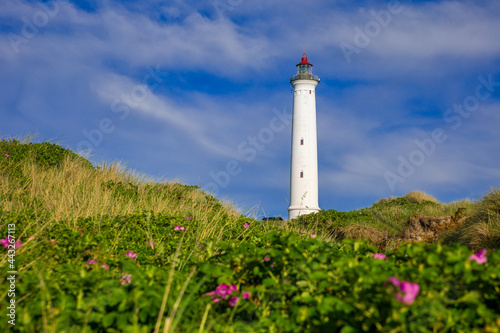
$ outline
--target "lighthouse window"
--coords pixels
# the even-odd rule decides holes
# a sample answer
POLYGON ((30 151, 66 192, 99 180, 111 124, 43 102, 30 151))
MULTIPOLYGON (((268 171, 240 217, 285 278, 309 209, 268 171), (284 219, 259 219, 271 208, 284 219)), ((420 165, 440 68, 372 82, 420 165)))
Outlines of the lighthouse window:
POLYGON ((300 141, 300 145, 304 145, 304 139, 301 139, 300 141))
POLYGON ((300 178, 303 178, 303 171, 301 171, 300 174, 300 178))

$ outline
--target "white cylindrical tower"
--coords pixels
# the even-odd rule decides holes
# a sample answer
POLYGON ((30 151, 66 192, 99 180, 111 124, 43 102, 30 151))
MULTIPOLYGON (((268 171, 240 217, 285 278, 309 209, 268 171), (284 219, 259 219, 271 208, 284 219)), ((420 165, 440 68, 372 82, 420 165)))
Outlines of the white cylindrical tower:
POLYGON ((312 70, 313 65, 308 62, 306 54, 304 52, 301 62, 296 65, 297 69, 297 74, 291 77, 290 82, 294 89, 293 106, 292 135, 291 169, 290 180, 290 200, 288 220, 294 219, 300 215, 316 212, 320 210, 318 203, 318 175, 316 110, 315 89, 320 80, 317 76, 313 75, 312 70))

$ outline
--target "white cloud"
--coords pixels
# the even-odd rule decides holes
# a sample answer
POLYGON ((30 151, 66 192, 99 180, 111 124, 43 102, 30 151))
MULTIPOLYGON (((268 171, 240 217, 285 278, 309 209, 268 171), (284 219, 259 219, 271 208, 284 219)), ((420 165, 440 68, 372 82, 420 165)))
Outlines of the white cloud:
MULTIPOLYGON (((500 71, 496 62, 500 51, 498 2, 447 1, 405 4, 405 9, 348 65, 339 49, 339 42, 352 42, 355 26, 363 27, 371 18, 370 10, 386 9, 386 1, 359 7, 349 2, 314 1, 305 8, 297 2, 281 1, 244 2, 219 19, 210 0, 199 5, 175 0, 162 7, 161 2, 118 4, 112 1, 101 2, 95 11, 88 12, 71 5, 64 6, 16 55, 7 38, 0 38, 0 105, 9 119, 0 128, 5 132, 7 122, 17 132, 36 127, 49 136, 63 136, 74 144, 82 139, 82 129, 93 129, 103 117, 118 116, 110 110, 114 100, 140 86, 147 67, 159 66, 161 70, 180 77, 194 73, 224 81, 225 87, 213 83, 209 92, 201 87, 210 83, 191 81, 192 86, 173 86, 171 76, 165 78, 161 88, 148 92, 146 97, 130 109, 131 115, 98 149, 98 154, 133 158, 138 167, 175 176, 180 175, 188 182, 201 185, 209 179, 208 172, 222 170, 230 159, 242 161, 244 172, 233 180, 226 190, 248 198, 260 197, 259 191, 269 191, 269 205, 277 206, 273 198, 288 196, 289 129, 275 135, 274 139, 250 164, 236 150, 239 144, 268 125, 274 108, 281 110, 292 102, 287 81, 304 46, 323 81, 317 89, 321 187, 332 196, 320 200, 327 204, 341 196, 384 196, 392 194, 383 176, 386 169, 397 173, 399 155, 406 157, 416 148, 414 140, 428 137, 431 129, 441 125, 451 138, 398 186, 397 191, 409 191, 416 188, 445 192, 449 189, 477 189, 498 179, 499 106, 496 95, 488 101, 456 131, 450 130, 441 118, 444 110, 473 92, 479 76, 500 71), (234 83, 231 93, 223 90, 234 83)), ((30 17, 40 9, 36 4, 10 0, 3 4, 0 19, 20 35, 23 16, 30 17)), ((0 36, 6 37, 5 27, 0 36)))

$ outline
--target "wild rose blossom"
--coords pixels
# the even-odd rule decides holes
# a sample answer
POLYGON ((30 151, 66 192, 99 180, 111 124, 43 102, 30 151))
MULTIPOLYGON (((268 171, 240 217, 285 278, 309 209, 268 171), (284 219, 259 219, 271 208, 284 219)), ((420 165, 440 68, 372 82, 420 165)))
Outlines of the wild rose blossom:
POLYGON ((317 235, 315 234, 311 234, 310 237, 312 238, 316 238, 317 235))
POLYGON ((176 226, 175 228, 174 226, 174 231, 184 231, 185 229, 185 227, 181 226, 176 226))
POLYGON ((420 289, 419 283, 412 283, 405 281, 400 281, 395 277, 388 277, 387 281, 391 282, 395 287, 399 289, 399 292, 395 292, 395 295, 398 301, 407 305, 411 305, 414 301, 418 294, 420 289))
POLYGON ((148 245, 150 245, 152 247, 156 246, 155 245, 154 241, 150 241, 149 243, 148 241, 148 245))
POLYGON ((91 260, 88 260, 85 266, 85 267, 89 268, 91 266, 89 265, 94 265, 98 264, 98 261, 93 259, 89 259, 91 260))
MULTIPOLYGON (((10 240, 10 236, 8 236, 4 239, 1 239, 0 242, 5 248, 9 248, 7 247, 11 244, 10 240)), ((14 248, 17 248, 22 245, 20 241, 21 240, 19 240, 14 243, 14 248)))
POLYGON ((10 243, 9 241, 9 237, 8 237, 4 239, 1 239, 0 242, 3 246, 7 248, 10 243))
POLYGON ((131 274, 123 273, 123 275, 121 279, 121 285, 130 284, 131 282, 131 274))
POLYGON ((249 228, 249 224, 247 223, 246 223, 242 226, 246 229, 249 228))
POLYGON ((9 154, 5 154, 6 157, 10 157, 10 155, 9 154))
MULTIPOLYGON (((204 295, 208 296, 212 296, 213 303, 217 303, 229 298, 228 303, 229 306, 234 307, 240 298, 237 296, 229 297, 234 292, 239 292, 236 286, 232 284, 230 285, 225 284, 221 284, 213 291, 209 292, 204 295)), ((246 299, 250 296, 249 292, 242 292, 242 299, 246 299)))
POLYGON ((373 257, 376 259, 386 259, 387 256, 383 254, 375 253, 373 257))
POLYGON ((487 250, 485 249, 481 249, 483 250, 479 250, 476 254, 471 255, 469 258, 469 260, 474 260, 479 264, 483 264, 487 262, 487 259, 485 255, 487 252, 487 250))
POLYGON ((186 216, 186 220, 193 220, 193 217, 191 216, 187 217, 186 216))
POLYGON ((109 266, 105 264, 102 264, 101 267, 107 270, 109 269, 109 266))
POLYGON ((218 302, 221 300, 216 296, 218 296, 222 299, 226 299, 233 291, 237 290, 236 286, 232 284, 230 285, 224 284, 222 284, 217 287, 214 291, 206 293, 205 295, 210 296, 212 296, 212 299, 214 303, 218 302))
POLYGON ((231 305, 229 306, 234 307, 239 299, 239 297, 233 297, 228 301, 228 305, 231 305))
POLYGON ((131 258, 132 259, 136 259, 137 255, 137 253, 134 253, 129 250, 126 255, 126 256, 131 258))

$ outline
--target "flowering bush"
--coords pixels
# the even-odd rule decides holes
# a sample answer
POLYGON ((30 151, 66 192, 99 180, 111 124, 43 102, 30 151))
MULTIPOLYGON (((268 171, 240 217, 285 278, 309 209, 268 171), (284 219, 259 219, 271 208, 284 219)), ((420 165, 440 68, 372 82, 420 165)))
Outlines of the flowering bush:
MULTIPOLYGON (((19 166, 23 163, 22 155, 31 156, 30 148, 17 145, 0 145, 0 154, 9 154, 0 160, 1 177, 8 173, 8 181, 19 180, 19 192, 4 194, 6 199, 29 203, 22 209, 9 211, 0 205, 2 225, 15 224, 17 239, 31 235, 16 251, 14 264, 19 274, 16 283, 16 326, 7 328, 14 332, 52 331, 57 332, 153 332, 158 321, 162 332, 166 322, 171 323, 170 332, 416 332, 500 332, 500 252, 492 249, 471 252, 468 247, 418 244, 402 244, 397 248, 385 251, 361 241, 324 242, 323 235, 354 220, 368 223, 373 217, 366 209, 350 212, 320 211, 315 218, 297 219, 302 231, 303 237, 245 217, 230 217, 215 198, 204 195, 198 203, 188 193, 192 188, 180 186, 170 193, 167 186, 135 183, 123 178, 102 181, 102 186, 113 196, 139 201, 147 197, 188 205, 183 211, 154 213, 146 207, 129 214, 88 216, 67 220, 55 220, 44 204, 22 189, 30 180, 19 166), (205 216, 197 206, 212 211, 205 216), (212 220, 218 220, 217 224, 206 225, 212 220)), ((59 167, 66 156, 64 150, 50 151, 50 146, 44 145, 35 161, 44 167, 59 167)), ((379 207, 398 205, 408 214, 416 212, 423 205, 395 199, 373 205, 379 207)), ((389 224, 402 223, 406 215, 393 213, 386 218, 389 224)), ((0 279, 0 289, 6 291, 11 287, 7 279, 0 279)), ((8 296, 0 300, 0 310, 10 305, 8 296)), ((93 167, 88 177, 100 176, 93 167)), ((0 253, 8 260, 8 251, 4 248, 0 253)), ((10 239, 2 239, 1 244, 8 245, 10 239)))

